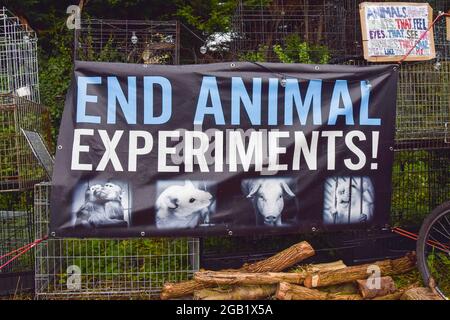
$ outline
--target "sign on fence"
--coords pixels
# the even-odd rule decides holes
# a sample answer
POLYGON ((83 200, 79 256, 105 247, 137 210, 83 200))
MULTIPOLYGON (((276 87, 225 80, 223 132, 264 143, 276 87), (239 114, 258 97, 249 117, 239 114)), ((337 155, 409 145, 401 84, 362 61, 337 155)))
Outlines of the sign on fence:
POLYGON ((59 135, 53 179, 51 210, 51 230, 53 235, 83 237, 199 236, 212 234, 225 235, 283 233, 316 230, 379 226, 387 222, 390 206, 397 77, 397 66, 389 65, 367 67, 260 63, 225 63, 202 65, 168 66, 86 62, 77 62, 72 83, 67 97, 59 135))
POLYGON ((398 61, 413 48, 414 48, 405 61, 412 61, 429 60, 435 58, 435 52, 433 31, 432 27, 425 36, 421 38, 432 23, 433 19, 433 11, 431 7, 428 3, 377 2, 365 2, 360 4, 360 13, 364 54, 365 59, 372 62, 380 62, 387 61, 394 62, 398 61))

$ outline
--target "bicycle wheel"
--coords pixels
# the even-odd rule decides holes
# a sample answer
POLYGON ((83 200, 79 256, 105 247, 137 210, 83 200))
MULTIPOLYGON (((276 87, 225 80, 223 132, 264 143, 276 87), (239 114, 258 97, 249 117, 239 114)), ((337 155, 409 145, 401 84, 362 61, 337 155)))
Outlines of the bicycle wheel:
POLYGON ((447 299, 450 297, 450 202, 447 202, 434 209, 431 213, 424 221, 420 230, 416 248, 418 268, 426 285, 434 287, 441 296, 447 299))

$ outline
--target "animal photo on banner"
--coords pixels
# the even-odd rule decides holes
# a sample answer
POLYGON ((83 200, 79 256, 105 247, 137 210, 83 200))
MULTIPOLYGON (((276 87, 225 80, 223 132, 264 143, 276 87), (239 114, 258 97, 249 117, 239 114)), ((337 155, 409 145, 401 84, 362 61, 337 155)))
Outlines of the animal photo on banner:
POLYGON ((258 178, 256 179, 246 179, 242 181, 241 186, 243 195, 251 201, 255 210, 256 222, 257 225, 272 226, 278 227, 290 225, 296 220, 297 202, 295 191, 295 180, 290 178, 258 178))
POLYGON ((129 187, 127 183, 111 181, 106 181, 92 180, 92 181, 80 183, 74 191, 72 211, 73 211, 73 226, 77 228, 97 228, 120 227, 129 227, 131 200, 129 187))
POLYGON ((168 181, 158 181, 157 186, 156 215, 156 227, 159 229, 169 229, 194 228, 204 226, 210 226, 210 218, 215 212, 215 187, 213 182, 206 181, 174 180, 168 181))
POLYGON ((375 197, 373 183, 369 177, 332 177, 327 179, 325 183, 324 200, 324 207, 323 216, 325 225, 340 224, 351 224, 366 223, 371 221, 373 217, 375 197))

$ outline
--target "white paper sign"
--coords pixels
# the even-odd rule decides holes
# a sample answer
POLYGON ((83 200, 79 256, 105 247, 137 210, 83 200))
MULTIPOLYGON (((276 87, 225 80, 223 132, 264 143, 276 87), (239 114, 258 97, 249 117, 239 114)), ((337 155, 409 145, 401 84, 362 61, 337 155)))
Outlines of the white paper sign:
POLYGON ((364 48, 364 57, 369 61, 398 61, 413 48, 410 54, 406 60, 428 60, 435 57, 434 39, 432 29, 426 33, 432 22, 432 9, 427 3, 372 3, 366 2, 360 4, 360 10, 362 33, 364 48))

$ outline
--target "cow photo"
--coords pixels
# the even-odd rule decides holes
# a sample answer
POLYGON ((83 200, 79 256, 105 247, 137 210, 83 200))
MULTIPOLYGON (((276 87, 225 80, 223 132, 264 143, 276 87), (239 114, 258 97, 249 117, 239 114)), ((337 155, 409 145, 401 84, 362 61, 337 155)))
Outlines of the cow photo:
POLYGON ((256 224, 262 226, 278 227, 291 225, 296 219, 297 213, 297 201, 295 180, 290 178, 268 178, 246 179, 241 182, 241 190, 245 198, 252 202, 256 218, 256 224))
POLYGON ((370 222, 373 218, 375 197, 373 183, 369 177, 331 177, 326 180, 324 194, 324 206, 323 217, 325 225, 350 224, 358 224, 370 222))
POLYGON ((180 229, 193 228, 205 226, 211 226, 210 217, 215 211, 216 202, 215 201, 215 188, 214 183, 207 181, 175 180, 169 181, 158 181, 157 185, 156 212, 156 227, 159 229, 180 229))
POLYGON ((110 181, 103 182, 97 181, 92 181, 85 183, 81 183, 76 189, 74 193, 73 209, 74 215, 74 227, 93 228, 124 227, 128 227, 129 215, 130 213, 128 207, 129 202, 128 189, 128 185, 120 182, 110 181))

